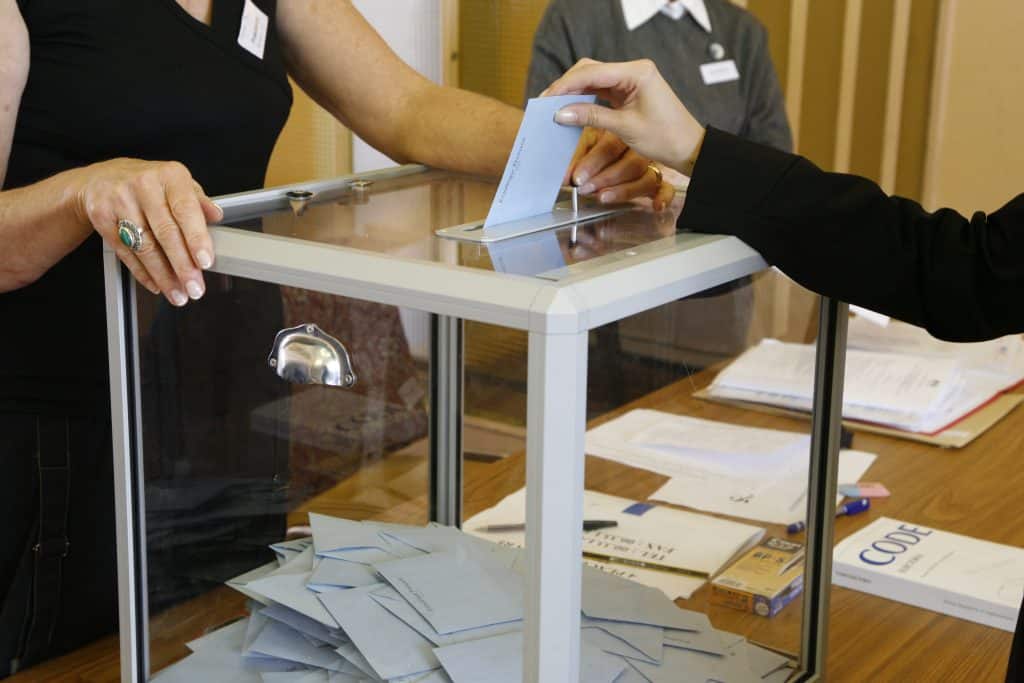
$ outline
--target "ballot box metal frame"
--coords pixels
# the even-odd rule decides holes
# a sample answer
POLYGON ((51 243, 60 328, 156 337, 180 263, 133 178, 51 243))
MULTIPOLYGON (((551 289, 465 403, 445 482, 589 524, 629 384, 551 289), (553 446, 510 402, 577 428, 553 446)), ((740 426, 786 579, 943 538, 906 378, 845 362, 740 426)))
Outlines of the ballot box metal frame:
MULTIPOLYGON (((462 328, 465 320, 495 324, 528 332, 527 429, 526 603, 524 607, 524 679, 533 683, 578 680, 581 588, 581 538, 588 333, 598 327, 761 271, 767 266, 761 256, 735 237, 681 233, 588 263, 560 278, 529 277, 390 255, 214 225, 211 230, 218 259, 211 272, 419 310, 431 314, 430 518, 457 526, 461 517, 462 328)), ((149 672, 145 531, 138 338, 136 332, 137 285, 108 244, 103 250, 111 386, 122 682, 148 680, 149 672)), ((846 304, 822 298, 820 306, 810 454, 805 594, 800 661, 794 680, 817 680, 824 676, 847 311, 846 304)), ((407 166, 383 171, 218 197, 227 224, 232 217, 288 207, 288 191, 301 189, 329 195, 373 191, 369 183, 429 172, 423 167, 407 166)))

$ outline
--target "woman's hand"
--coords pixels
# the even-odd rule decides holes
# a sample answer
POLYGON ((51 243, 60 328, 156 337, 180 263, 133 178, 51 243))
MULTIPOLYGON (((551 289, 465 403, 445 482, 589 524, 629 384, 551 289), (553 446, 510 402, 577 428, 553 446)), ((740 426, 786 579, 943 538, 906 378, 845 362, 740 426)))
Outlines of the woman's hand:
POLYGON ((612 109, 593 104, 569 105, 556 113, 555 120, 563 125, 588 126, 611 131, 638 153, 658 161, 687 175, 691 174, 705 131, 678 99, 650 60, 605 64, 584 58, 547 89, 545 95, 594 94, 613 105, 612 109))
POLYGON ((190 299, 199 299, 205 292, 202 270, 212 266, 214 257, 213 246, 206 224, 223 218, 222 210, 208 198, 184 165, 174 162, 155 162, 132 159, 115 159, 79 169, 73 187, 76 198, 76 215, 98 232, 142 285, 155 294, 163 293, 172 304, 183 307, 190 299), (119 222, 125 218, 142 229, 141 245, 134 251, 124 244, 119 237, 119 222))
POLYGON ((595 128, 584 128, 580 143, 569 166, 568 178, 584 196, 596 194, 598 201, 604 204, 614 204, 641 197, 651 197, 654 209, 658 212, 673 200, 675 187, 661 180, 660 174, 650 168, 651 162, 630 148, 617 135, 595 128))

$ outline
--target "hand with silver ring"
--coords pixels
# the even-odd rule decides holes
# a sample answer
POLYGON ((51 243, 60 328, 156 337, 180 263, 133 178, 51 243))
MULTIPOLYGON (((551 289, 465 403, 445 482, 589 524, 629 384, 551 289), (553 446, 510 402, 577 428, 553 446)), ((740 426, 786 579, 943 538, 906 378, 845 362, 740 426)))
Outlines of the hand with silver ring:
POLYGON ((118 222, 118 236, 122 243, 126 245, 132 251, 136 253, 140 251, 142 244, 144 229, 130 220, 121 218, 118 222))
POLYGON ((162 293, 174 306, 183 306, 191 299, 199 299, 206 292, 202 271, 213 265, 214 251, 207 224, 223 219, 223 212, 208 197, 184 166, 175 162, 154 162, 132 159, 114 159, 71 171, 77 214, 82 222, 91 226, 117 254, 139 283, 155 294, 162 293))

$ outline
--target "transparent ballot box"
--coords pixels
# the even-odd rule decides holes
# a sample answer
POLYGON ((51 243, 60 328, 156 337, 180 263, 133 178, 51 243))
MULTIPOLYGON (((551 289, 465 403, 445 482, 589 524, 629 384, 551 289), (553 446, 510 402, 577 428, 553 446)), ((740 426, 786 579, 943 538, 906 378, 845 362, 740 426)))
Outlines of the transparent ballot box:
POLYGON ((179 310, 137 286, 111 251, 104 252, 113 401, 122 680, 266 680, 307 671, 315 680, 476 681, 684 680, 686 670, 728 680, 814 680, 823 668, 839 450, 845 306, 816 298, 768 268, 758 254, 733 237, 676 232, 683 196, 661 214, 636 204, 603 211, 584 203, 574 221, 566 202, 515 236, 479 229, 495 190, 490 181, 410 166, 222 197, 225 219, 211 230, 217 255, 202 299, 179 310), (736 357, 777 342, 805 345, 802 416, 753 411, 709 393, 736 357), (773 605, 720 590, 718 579, 745 554, 777 562, 773 549, 790 553, 776 575, 790 577, 773 605))

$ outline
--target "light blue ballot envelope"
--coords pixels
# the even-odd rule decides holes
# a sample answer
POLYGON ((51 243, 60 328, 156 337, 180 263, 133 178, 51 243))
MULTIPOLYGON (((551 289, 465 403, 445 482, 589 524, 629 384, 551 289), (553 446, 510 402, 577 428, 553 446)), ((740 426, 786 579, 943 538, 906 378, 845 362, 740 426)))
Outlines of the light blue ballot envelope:
POLYGON ((556 234, 553 230, 519 237, 505 241, 486 244, 495 271, 499 272, 532 276, 549 271, 565 267, 566 262, 556 234))
POLYGON ((554 113, 570 104, 595 102, 596 97, 591 95, 571 95, 530 99, 502 178, 484 224, 485 228, 551 212, 563 179, 582 132, 580 128, 563 126, 554 122, 554 113))

